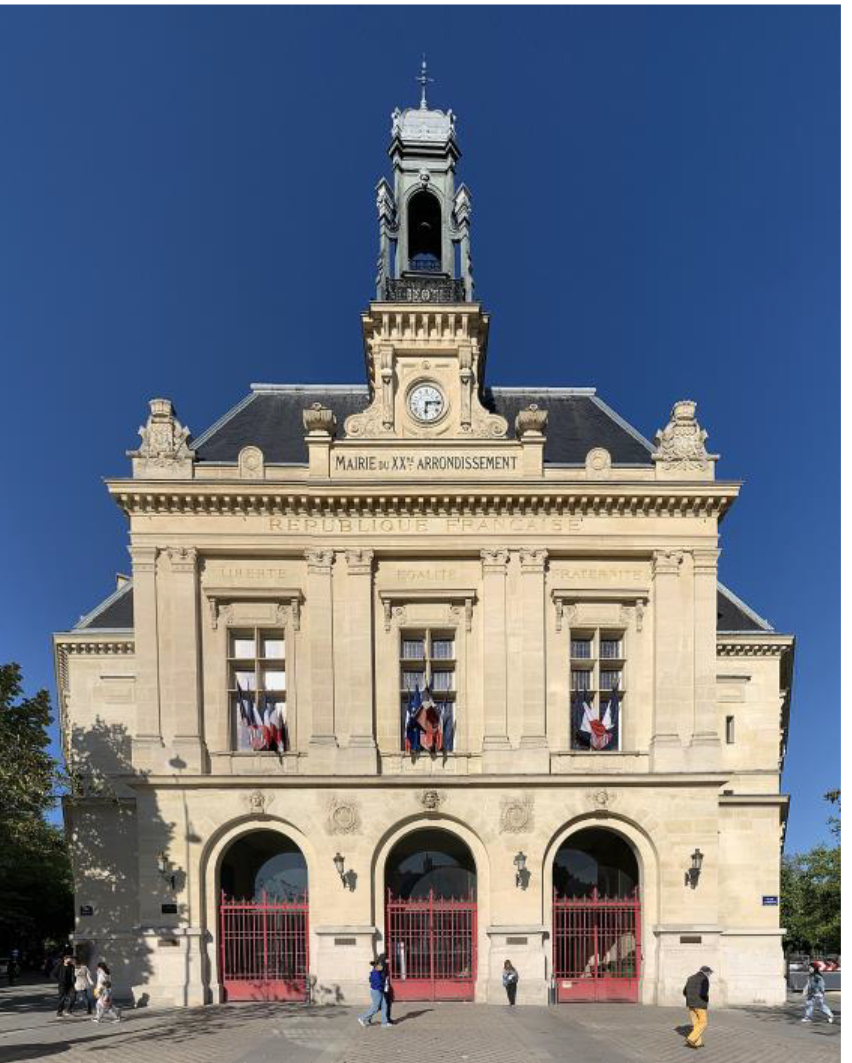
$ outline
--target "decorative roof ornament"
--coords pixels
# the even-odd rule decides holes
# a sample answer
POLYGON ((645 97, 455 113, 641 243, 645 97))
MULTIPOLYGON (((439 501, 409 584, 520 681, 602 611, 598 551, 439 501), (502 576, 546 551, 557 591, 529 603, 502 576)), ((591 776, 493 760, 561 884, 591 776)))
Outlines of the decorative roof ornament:
POLYGON ((708 454, 704 444, 708 433, 701 428, 695 417, 696 402, 689 400, 680 400, 674 404, 669 422, 664 429, 656 433, 657 448, 652 456, 656 469, 658 479, 714 479, 714 464, 719 455, 708 454))
POLYGON ((149 401, 150 412, 146 425, 138 429, 142 441, 137 451, 126 451, 132 461, 134 477, 146 477, 164 479, 191 477, 195 454, 189 445, 190 430, 177 420, 171 399, 156 398, 149 401))
POLYGON ((421 93, 420 110, 428 110, 427 95, 427 83, 434 83, 434 78, 428 77, 427 72, 427 64, 425 52, 422 57, 421 72, 419 76, 415 79, 421 86, 421 93))
POLYGON ((515 425, 518 438, 522 438, 527 435, 543 435, 547 424, 548 414, 546 410, 541 409, 533 402, 527 408, 520 410, 515 419, 515 425))

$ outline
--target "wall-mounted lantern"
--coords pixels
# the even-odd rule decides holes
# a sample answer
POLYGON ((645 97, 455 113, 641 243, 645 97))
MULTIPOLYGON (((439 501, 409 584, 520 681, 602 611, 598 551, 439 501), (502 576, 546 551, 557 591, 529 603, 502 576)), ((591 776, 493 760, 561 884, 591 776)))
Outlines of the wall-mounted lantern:
POLYGON ((513 859, 513 863, 516 868, 516 888, 526 889, 529 878, 529 874, 526 869, 526 855, 520 850, 513 859))
POLYGON ((176 880, 176 875, 165 849, 157 855, 157 869, 159 874, 166 882, 172 891, 175 892, 176 880))
POLYGON ((702 852, 697 847, 692 855, 692 865, 689 870, 685 873, 685 884, 695 889, 698 883, 704 857, 702 852))
POLYGON ((338 851, 333 858, 334 865, 344 887, 347 887, 347 878, 345 872, 345 859, 338 851))

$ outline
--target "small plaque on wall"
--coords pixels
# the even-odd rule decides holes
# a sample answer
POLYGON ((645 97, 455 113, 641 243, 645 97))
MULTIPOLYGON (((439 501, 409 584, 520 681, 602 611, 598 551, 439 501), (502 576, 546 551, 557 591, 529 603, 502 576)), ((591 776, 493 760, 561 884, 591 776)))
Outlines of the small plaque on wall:
POLYGON ((179 943, 178 943, 177 939, 171 938, 159 938, 158 941, 158 947, 177 947, 179 943))
POLYGON ((528 944, 528 937, 524 936, 508 936, 507 939, 507 945, 524 945, 528 944))
POLYGON ((680 944, 702 944, 702 937, 699 935, 680 935, 680 944))
POLYGON ((79 915, 82 917, 89 917, 93 916, 94 912, 93 906, 86 904, 81 904, 79 907, 79 915))
POLYGON ((178 908, 176 903, 162 903, 161 906, 161 914, 177 914, 178 908))
POLYGON ((779 903, 779 899, 777 895, 762 895, 762 902, 763 906, 777 906, 779 903))
POLYGON ((355 946, 358 940, 354 937, 335 937, 334 942, 335 946, 355 946))

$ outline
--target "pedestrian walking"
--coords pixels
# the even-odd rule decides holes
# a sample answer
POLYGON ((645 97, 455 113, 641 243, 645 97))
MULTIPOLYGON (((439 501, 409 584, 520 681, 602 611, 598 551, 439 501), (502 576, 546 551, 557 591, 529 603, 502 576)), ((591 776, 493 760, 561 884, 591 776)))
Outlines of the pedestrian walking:
POLYGON ((58 998, 57 1016, 61 1017, 70 1013, 74 998, 74 960, 72 955, 66 955, 59 960, 53 972, 57 982, 58 998))
POLYGON ((103 960, 97 964, 96 983, 94 993, 97 1001, 95 1009, 96 1013, 92 1021, 99 1024, 108 1015, 116 1022, 121 1021, 120 1012, 115 1007, 113 1001, 111 976, 109 967, 103 960))
POLYGON ((507 959, 504 964, 504 968, 502 974, 502 983, 507 995, 509 1005, 514 1007, 515 1003, 519 976, 511 961, 507 959))
POLYGON ((834 1023, 834 1017, 832 1012, 825 1000, 825 982, 821 972, 817 965, 812 963, 809 967, 809 976, 803 992, 806 999, 805 1008, 805 1016, 800 1020, 804 1023, 812 1023, 815 1004, 827 1018, 829 1023, 834 1023))
POLYGON ((388 979, 382 960, 378 959, 373 961, 369 981, 371 996, 371 1006, 364 1014, 358 1017, 359 1024, 363 1026, 371 1025, 372 1016, 380 1012, 382 1028, 392 1026, 388 1016, 388 1005, 385 990, 388 979))
POLYGON ((83 1001, 86 1006, 87 1014, 91 1016, 93 1009, 93 1002, 92 991, 94 984, 88 966, 79 960, 74 968, 74 995, 70 1010, 71 1014, 79 999, 83 1001))
POLYGON ((709 1003, 709 976, 714 972, 707 966, 702 966, 699 971, 688 978, 683 990, 692 1026, 692 1030, 686 1038, 685 1044, 691 1048, 696 1049, 703 1047, 703 1034, 707 1024, 707 1015, 709 1003))
POLYGON ((394 999, 393 987, 390 980, 390 969, 386 954, 382 953, 379 957, 385 979, 384 993, 385 997, 387 1020, 389 1024, 393 1025, 392 1014, 391 1016, 394 999))

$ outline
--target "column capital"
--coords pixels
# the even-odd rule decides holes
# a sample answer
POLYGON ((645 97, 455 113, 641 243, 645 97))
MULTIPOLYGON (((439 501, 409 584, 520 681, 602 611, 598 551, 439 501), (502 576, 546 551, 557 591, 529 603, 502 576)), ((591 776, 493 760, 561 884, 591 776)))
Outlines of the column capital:
POLYGON ((483 548, 480 553, 483 569, 487 571, 501 572, 505 574, 506 566, 508 562, 509 552, 506 548, 483 548))
POLYGON ((718 561, 721 551, 715 548, 701 548, 692 550, 693 560, 693 567, 695 574, 699 574, 716 575, 718 567, 718 561))
POLYGON ((321 574, 330 574, 334 559, 334 550, 309 548, 305 550, 304 556, 307 562, 309 572, 321 574))
POLYGON ((357 548, 345 550, 345 554, 349 575, 370 575, 372 572, 374 553, 372 549, 357 548))
POLYGON ((151 572, 155 571, 156 564, 159 548, 155 546, 143 545, 132 545, 127 548, 132 560, 134 575, 143 572, 151 572))
POLYGON ((653 573, 655 577, 659 575, 679 575, 684 553, 682 550, 660 550, 654 552, 653 559, 653 573))
POLYGON ((195 547, 175 546, 167 548, 166 552, 168 556, 172 572, 179 573, 195 573, 197 566, 198 551, 195 547))
POLYGON ((548 555, 548 550, 541 548, 524 548, 519 551, 520 561, 522 573, 543 573, 546 566, 548 555))

